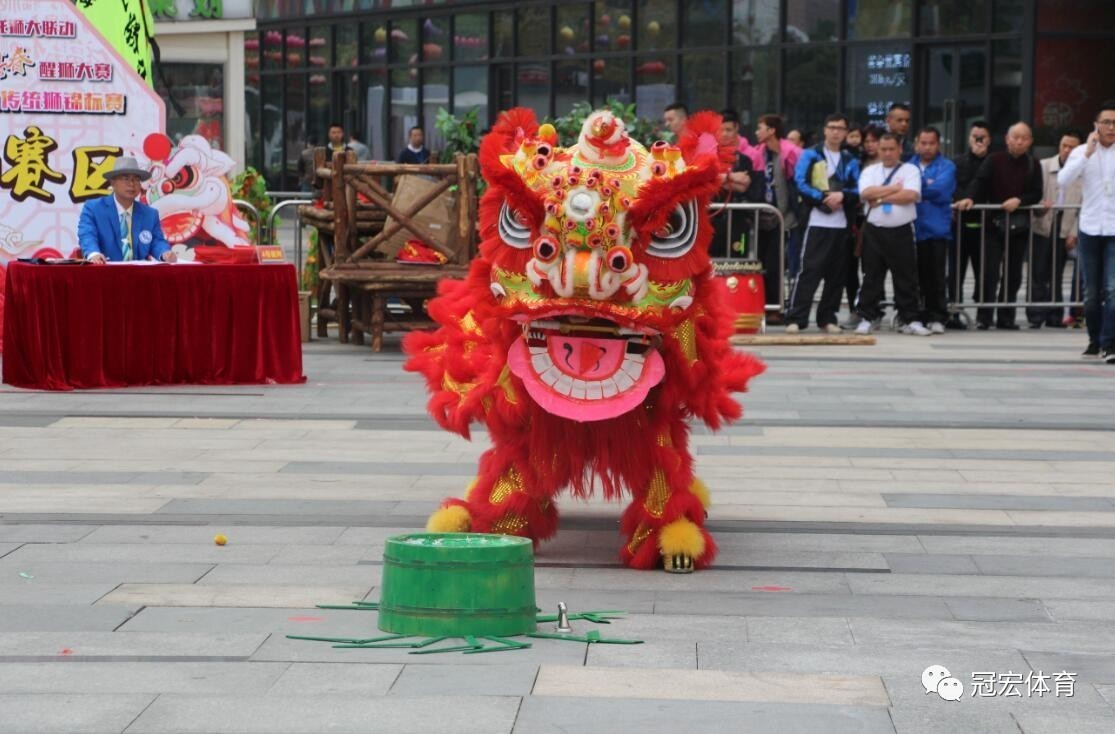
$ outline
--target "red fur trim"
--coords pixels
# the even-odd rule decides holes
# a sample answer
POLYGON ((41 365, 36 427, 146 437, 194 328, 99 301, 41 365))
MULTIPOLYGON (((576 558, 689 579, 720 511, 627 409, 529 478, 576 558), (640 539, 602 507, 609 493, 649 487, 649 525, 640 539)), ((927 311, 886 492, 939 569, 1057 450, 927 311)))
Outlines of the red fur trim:
POLYGON ((719 146, 719 132, 723 121, 721 115, 709 110, 702 110, 687 118, 685 126, 678 139, 678 145, 681 149, 683 158, 688 163, 695 163, 701 154, 701 148, 713 147, 717 149, 717 162, 718 170, 723 173, 731 169, 734 159, 734 151, 730 150, 726 151, 719 146))

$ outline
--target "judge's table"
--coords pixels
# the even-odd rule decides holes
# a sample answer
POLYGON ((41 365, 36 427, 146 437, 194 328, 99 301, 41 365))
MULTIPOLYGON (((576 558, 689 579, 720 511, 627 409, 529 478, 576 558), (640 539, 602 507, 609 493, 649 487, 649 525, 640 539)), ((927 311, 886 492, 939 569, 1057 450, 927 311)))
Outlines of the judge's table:
POLYGON ((296 269, 290 264, 235 265, 142 263, 78 264, 38 264, 15 262, 7 266, 2 359, 4 382, 21 388, 60 390, 179 384, 290 384, 303 382, 296 269))

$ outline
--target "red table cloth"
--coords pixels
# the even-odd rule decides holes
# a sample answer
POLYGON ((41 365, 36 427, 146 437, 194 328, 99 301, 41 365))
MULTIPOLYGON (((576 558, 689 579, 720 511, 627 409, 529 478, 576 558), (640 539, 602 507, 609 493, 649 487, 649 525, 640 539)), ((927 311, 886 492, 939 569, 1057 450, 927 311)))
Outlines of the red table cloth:
POLYGON ((57 390, 165 384, 303 383, 296 275, 293 265, 40 265, 15 262, 7 265, 2 360, 4 382, 18 387, 57 390))

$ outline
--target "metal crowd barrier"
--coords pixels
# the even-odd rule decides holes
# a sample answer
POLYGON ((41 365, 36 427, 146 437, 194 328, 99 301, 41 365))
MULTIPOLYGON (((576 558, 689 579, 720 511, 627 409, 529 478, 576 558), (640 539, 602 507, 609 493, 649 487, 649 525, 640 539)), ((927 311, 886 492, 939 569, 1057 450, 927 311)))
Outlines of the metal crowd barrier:
MULTIPOLYGON (((274 205, 267 220, 267 242, 272 245, 276 245, 277 235, 274 223, 280 211, 288 207, 313 204, 313 200, 305 198, 287 198, 274 205)), ((303 253, 303 226, 301 217, 296 210, 294 222, 294 256, 298 277, 299 288, 302 284, 304 262, 303 253)))
MULTIPOLYGON (((1083 306, 1083 301, 1069 297, 1056 300, 1057 285, 1056 280, 1061 221, 1065 211, 1079 211, 1080 205, 1056 205, 1047 209, 1042 205, 1020 207, 1015 211, 1026 212, 1030 218, 1026 234, 1017 233, 1012 237, 1009 224, 1001 234, 994 225, 994 215, 1005 212, 1001 204, 977 204, 965 212, 957 212, 955 219, 956 234, 953 246, 957 248, 957 263, 961 260, 962 239, 966 225, 972 221, 972 212, 979 215, 979 276, 975 285, 973 302, 964 302, 962 287, 967 268, 949 274, 957 302, 948 304, 950 313, 960 313, 966 308, 1062 308, 1083 306), (1050 224, 1049 247, 1049 297, 1035 302, 1034 290, 1036 284, 1033 275, 1035 259, 1035 225, 1043 215, 1050 224), (1012 248, 1026 247, 1024 266, 1025 289, 1020 291, 1024 296, 1022 300, 1006 301, 1012 248), (1002 251, 998 275, 999 293, 985 293, 989 233, 995 237, 1002 236, 1002 251)), ((1075 264, 1067 293, 1081 293, 1081 276, 1079 264, 1075 264)), ((1065 268, 1073 261, 1066 253, 1065 268)), ((1065 287, 1063 272, 1060 286, 1065 287)), ((973 278, 977 274, 973 263, 973 278)))
POLYGON ((247 201, 238 199, 233 202, 238 209, 250 215, 254 223, 254 227, 256 232, 256 241, 252 244, 259 245, 261 217, 259 211, 254 205, 247 201))
MULTIPOLYGON (((714 202, 709 205, 710 214, 715 217, 726 215, 724 251, 724 259, 731 260, 741 259, 755 261, 759 261, 759 236, 760 230, 758 212, 765 211, 774 214, 778 221, 778 253, 779 269, 777 302, 764 304, 767 312, 780 312, 784 308, 786 291, 785 270, 786 229, 783 215, 777 207, 766 203, 732 203, 714 202), (742 258, 733 254, 732 228, 733 218, 736 212, 752 212, 756 215, 751 217, 751 237, 745 244, 747 251, 742 258)), ((715 253, 719 248, 719 242, 713 242, 710 246, 710 252, 715 253)), ((713 259, 718 259, 714 253, 713 259)))

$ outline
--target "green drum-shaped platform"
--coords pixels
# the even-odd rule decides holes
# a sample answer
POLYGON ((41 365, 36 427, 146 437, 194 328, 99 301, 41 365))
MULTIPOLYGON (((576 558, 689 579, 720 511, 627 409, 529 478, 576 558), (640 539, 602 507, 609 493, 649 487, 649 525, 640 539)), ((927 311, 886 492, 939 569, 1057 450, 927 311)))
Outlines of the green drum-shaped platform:
POLYGON ((387 539, 379 607, 379 628, 387 632, 423 636, 518 635, 536 631, 536 612, 532 545, 529 539, 513 536, 464 533, 410 534, 387 539))

